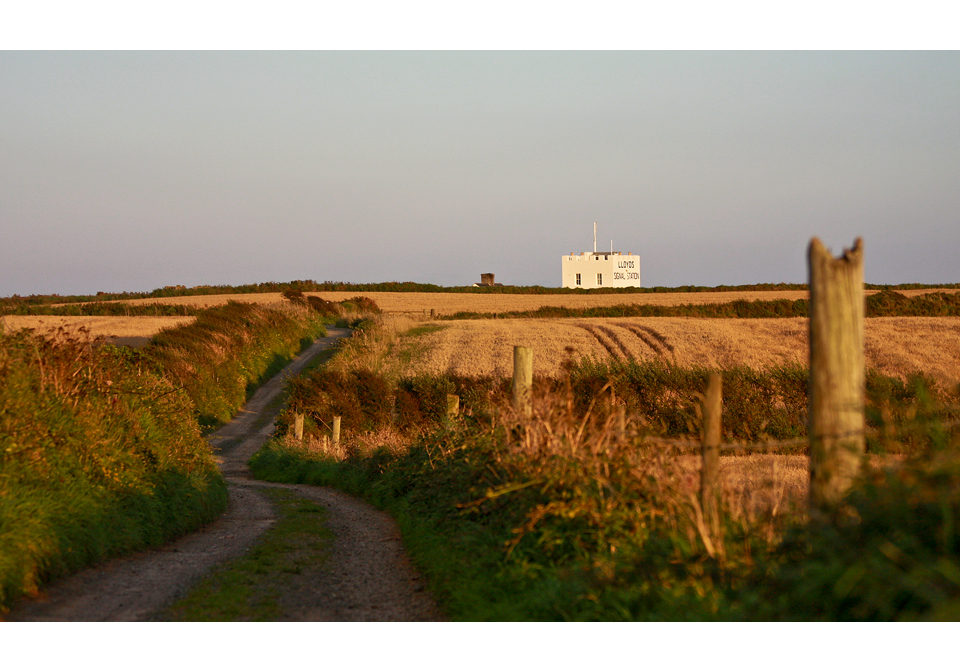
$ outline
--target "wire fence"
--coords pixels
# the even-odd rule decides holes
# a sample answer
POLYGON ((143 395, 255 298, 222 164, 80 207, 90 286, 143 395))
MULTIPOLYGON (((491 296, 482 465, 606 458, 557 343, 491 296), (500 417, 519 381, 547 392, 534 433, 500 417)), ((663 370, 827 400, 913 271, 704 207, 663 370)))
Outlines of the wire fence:
MULTIPOLYGON (((809 447, 812 438, 808 436, 794 439, 765 441, 761 442, 738 442, 722 443, 716 446, 722 453, 767 453, 788 448, 809 447)), ((654 444, 672 447, 693 452, 702 448, 704 442, 688 439, 673 439, 655 436, 638 434, 633 437, 642 444, 654 444)), ((868 428, 862 431, 844 433, 820 438, 825 439, 841 440, 849 438, 889 436, 891 427, 887 426, 883 428, 868 428)), ((948 420, 933 419, 920 422, 914 422, 910 424, 910 429, 933 428, 944 430, 949 430, 960 426, 960 419, 948 420)), ((946 409, 947 412, 957 412, 959 409, 946 409)))

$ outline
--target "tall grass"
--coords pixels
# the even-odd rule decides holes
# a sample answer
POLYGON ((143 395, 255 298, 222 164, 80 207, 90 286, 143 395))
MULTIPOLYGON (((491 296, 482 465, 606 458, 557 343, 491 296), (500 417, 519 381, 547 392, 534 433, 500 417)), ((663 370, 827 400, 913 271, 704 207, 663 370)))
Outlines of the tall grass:
POLYGON ((93 562, 145 546, 158 544, 215 518, 226 506, 226 488, 194 417, 194 406, 187 395, 156 372, 143 356, 125 348, 99 347, 60 333, 56 343, 25 331, 0 335, 0 610, 8 609, 19 595, 35 593, 42 583, 93 562))
POLYGON ((721 528, 711 529, 698 506, 698 478, 675 449, 648 440, 648 428, 632 426, 624 435, 617 429, 617 416, 601 393, 586 414, 577 414, 572 397, 554 394, 541 398, 531 421, 524 420, 502 405, 490 420, 468 416, 449 427, 438 423, 428 432, 409 434, 407 445, 348 451, 338 458, 290 441, 272 441, 250 461, 257 478, 334 486, 364 497, 396 516, 408 547, 452 617, 465 620, 707 620, 956 618, 960 604, 960 538, 954 522, 960 514, 960 432, 934 422, 903 431, 891 426, 883 436, 889 452, 906 452, 899 442, 910 442, 914 455, 884 468, 866 464, 864 479, 847 499, 844 515, 824 521, 808 522, 804 503, 770 497, 747 509, 724 497, 721 528))

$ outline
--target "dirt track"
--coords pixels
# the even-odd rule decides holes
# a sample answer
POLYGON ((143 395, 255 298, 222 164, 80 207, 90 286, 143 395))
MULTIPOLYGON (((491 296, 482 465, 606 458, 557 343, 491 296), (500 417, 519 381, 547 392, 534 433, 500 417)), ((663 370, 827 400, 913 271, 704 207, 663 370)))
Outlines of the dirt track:
MULTIPOLYGON (((24 603, 7 615, 8 621, 150 621, 215 565, 243 554, 275 521, 272 508, 259 488, 279 486, 252 479, 245 462, 269 437, 279 405, 278 396, 287 377, 295 375, 318 353, 349 333, 346 329, 329 329, 329 337, 321 339, 257 391, 236 418, 208 438, 221 457, 221 468, 227 480, 230 496, 228 511, 216 522, 161 548, 121 558, 82 571, 51 586, 40 598, 24 603)), ((335 533, 329 562, 313 574, 314 580, 306 589, 283 597, 284 620, 327 621, 403 621, 436 620, 443 618, 403 551, 398 528, 388 516, 357 499, 331 489, 300 485, 285 486, 327 508, 327 525, 335 533)))

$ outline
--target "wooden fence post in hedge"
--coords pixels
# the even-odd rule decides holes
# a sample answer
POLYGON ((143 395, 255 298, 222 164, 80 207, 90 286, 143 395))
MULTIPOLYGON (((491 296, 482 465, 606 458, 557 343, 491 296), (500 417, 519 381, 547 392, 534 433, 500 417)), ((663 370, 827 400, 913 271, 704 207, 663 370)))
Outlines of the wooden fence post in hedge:
POLYGON ((530 418, 532 414, 532 388, 533 354, 532 348, 524 346, 514 346, 513 400, 514 408, 520 412, 526 418, 530 418))
POLYGON ((340 445, 341 416, 334 416, 332 426, 332 449, 335 453, 339 451, 340 445))
POLYGON ((447 397, 446 416, 449 421, 455 420, 459 413, 459 396, 454 394, 448 394, 447 397))
POLYGON ((297 441, 302 441, 303 435, 304 415, 301 413, 296 413, 294 421, 294 436, 297 441))
POLYGON ((857 238, 852 249, 835 259, 818 238, 812 238, 808 252, 810 295, 809 343, 810 349, 809 427, 810 447, 810 504, 813 509, 830 508, 840 501, 857 475, 865 452, 864 424, 864 391, 865 387, 863 253, 862 239, 857 238))
POLYGON ((719 534, 719 446, 721 441, 722 393, 722 375, 717 372, 709 373, 708 385, 704 397, 703 408, 703 423, 701 481, 700 498, 705 523, 714 535, 719 534))

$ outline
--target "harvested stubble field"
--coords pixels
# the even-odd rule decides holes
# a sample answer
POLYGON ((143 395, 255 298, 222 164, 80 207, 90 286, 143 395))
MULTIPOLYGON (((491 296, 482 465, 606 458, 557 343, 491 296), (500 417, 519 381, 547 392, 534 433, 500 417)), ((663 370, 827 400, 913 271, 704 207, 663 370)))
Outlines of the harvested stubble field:
MULTIPOLYGON (((600 307, 627 304, 671 306, 684 305, 721 304, 741 300, 749 301, 786 299, 792 301, 809 298, 807 291, 741 291, 719 292, 611 294, 510 294, 474 293, 365 292, 348 292, 303 292, 308 296, 317 296, 326 300, 338 302, 357 296, 370 297, 385 313, 407 313, 422 314, 433 310, 436 315, 450 315, 459 312, 494 313, 535 310, 543 306, 574 308, 600 307)), ((284 301, 281 293, 258 293, 168 297, 130 300, 130 305, 172 304, 205 308, 226 303, 230 301, 272 304, 284 301)), ((899 290, 902 295, 909 297, 932 292, 956 292, 960 290, 952 289, 899 290)), ((874 294, 877 290, 867 290, 866 295, 874 294)))
MULTIPOLYGON (((638 318, 561 318, 549 319, 466 320, 437 323, 440 329, 420 336, 422 356, 409 364, 405 374, 412 375, 418 371, 469 376, 512 376, 512 346, 519 345, 534 347, 534 370, 539 375, 558 376, 563 364, 570 356, 639 361, 658 359, 684 367, 699 366, 726 368, 742 366, 758 369, 808 363, 808 322, 805 318, 773 319, 638 318)), ((895 317, 866 319, 865 333, 866 364, 884 374, 905 379, 919 370, 951 389, 960 382, 960 318, 895 317)))
MULTIPOLYGON (((725 508, 733 518, 753 522, 762 514, 769 512, 774 515, 788 511, 799 511, 805 508, 808 500, 810 476, 809 455, 758 454, 720 455, 720 489, 725 508)), ((684 486, 689 496, 696 496, 699 491, 701 460, 700 455, 684 455, 677 458, 676 465, 684 477, 684 486)), ((871 467, 875 469, 890 467, 902 460, 901 455, 873 455, 869 458, 871 467)), ((769 531, 773 539, 773 528, 769 531)))
POLYGON ((196 317, 118 317, 96 316, 71 317, 55 316, 21 316, 10 315, 0 317, 4 330, 13 331, 26 328, 34 330, 41 335, 54 334, 61 328, 68 334, 75 335, 86 329, 90 338, 102 338, 112 344, 140 347, 161 330, 180 326, 194 322, 196 317))

